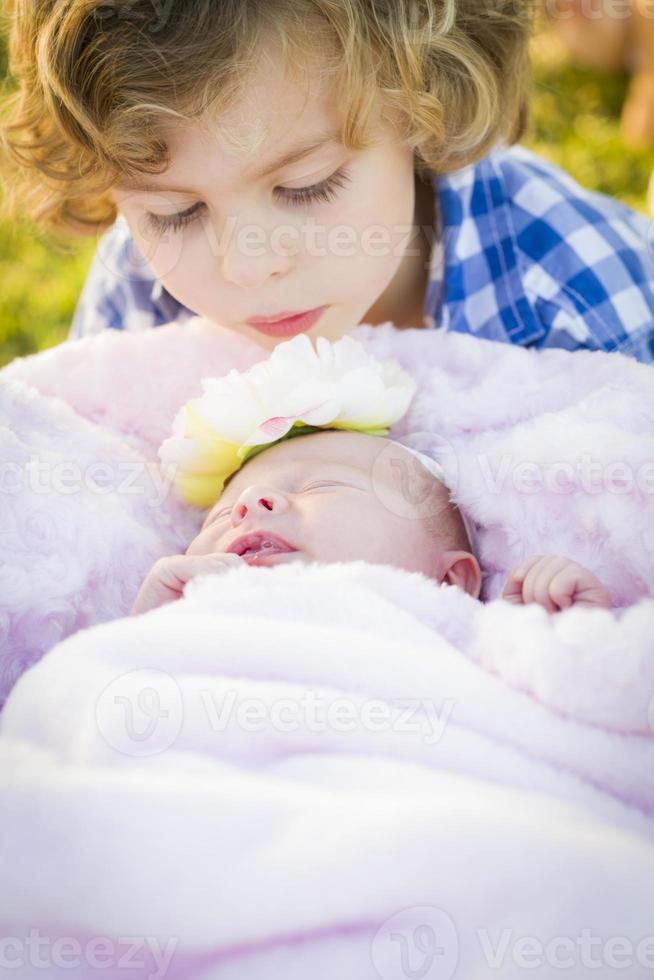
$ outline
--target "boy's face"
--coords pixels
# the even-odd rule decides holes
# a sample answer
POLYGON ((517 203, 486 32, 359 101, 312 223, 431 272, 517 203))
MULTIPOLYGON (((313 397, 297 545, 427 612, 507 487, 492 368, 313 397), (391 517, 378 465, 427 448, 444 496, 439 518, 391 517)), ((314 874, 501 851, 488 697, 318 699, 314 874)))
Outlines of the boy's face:
POLYGON ((390 440, 355 432, 329 431, 287 439, 252 458, 232 477, 217 503, 208 513, 200 533, 186 551, 194 555, 233 551, 244 556, 250 564, 273 565, 288 561, 313 561, 330 562, 361 560, 417 571, 440 581, 443 576, 441 553, 423 524, 427 511, 433 519, 450 507, 448 491, 425 471, 411 454, 390 440), (274 552, 286 544, 292 551, 274 552))
POLYGON ((268 51, 255 78, 245 88, 239 104, 214 123, 175 124, 169 139, 171 165, 165 173, 140 180, 155 190, 143 191, 117 185, 111 195, 129 224, 140 251, 169 292, 195 313, 247 336, 269 349, 293 333, 273 335, 248 323, 252 319, 326 308, 314 324, 301 332, 336 340, 366 319, 366 313, 393 320, 382 311, 414 309, 426 274, 412 230, 415 201, 413 150, 398 139, 396 127, 382 119, 378 103, 372 133, 376 146, 354 153, 335 140, 293 162, 266 172, 283 154, 339 130, 339 113, 329 81, 318 72, 308 91, 285 79, 278 57, 268 51), (293 201, 293 191, 323 184, 322 199, 293 201), (183 227, 163 226, 164 219, 191 210, 183 227), (247 144, 243 150, 229 141, 230 133, 247 144))

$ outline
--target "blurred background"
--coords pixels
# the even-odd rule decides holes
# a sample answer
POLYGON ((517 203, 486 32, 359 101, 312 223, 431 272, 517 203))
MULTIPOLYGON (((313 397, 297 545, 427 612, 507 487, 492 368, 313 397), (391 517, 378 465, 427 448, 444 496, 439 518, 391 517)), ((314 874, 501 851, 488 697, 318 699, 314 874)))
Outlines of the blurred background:
MULTIPOLYGON (((654 142, 632 140, 624 129, 623 109, 630 92, 630 78, 617 58, 606 70, 582 66, 593 60, 577 53, 573 63, 570 44, 561 28, 542 18, 533 43, 533 92, 529 132, 523 142, 532 149, 565 168, 584 186, 614 196, 648 215, 648 187, 654 164, 654 142)), ((21 355, 57 344, 66 338, 78 297, 97 243, 96 239, 52 239, 30 225, 15 226, 0 219, 0 366, 21 355)), ((0 98, 13 88, 13 79, 8 75, 5 37, 0 19, 0 98)), ((591 50, 598 51, 598 46, 591 37, 591 50)), ((648 122, 654 126, 654 111, 648 122)))

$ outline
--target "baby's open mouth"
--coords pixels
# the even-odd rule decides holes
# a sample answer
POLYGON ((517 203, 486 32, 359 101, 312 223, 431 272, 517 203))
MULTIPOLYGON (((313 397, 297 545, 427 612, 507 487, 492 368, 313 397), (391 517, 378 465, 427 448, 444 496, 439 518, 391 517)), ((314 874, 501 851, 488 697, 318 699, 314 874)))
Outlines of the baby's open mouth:
POLYGON ((252 533, 239 537, 228 546, 227 552, 237 554, 246 560, 251 561, 283 554, 289 554, 298 550, 278 535, 271 532, 252 532, 252 533))

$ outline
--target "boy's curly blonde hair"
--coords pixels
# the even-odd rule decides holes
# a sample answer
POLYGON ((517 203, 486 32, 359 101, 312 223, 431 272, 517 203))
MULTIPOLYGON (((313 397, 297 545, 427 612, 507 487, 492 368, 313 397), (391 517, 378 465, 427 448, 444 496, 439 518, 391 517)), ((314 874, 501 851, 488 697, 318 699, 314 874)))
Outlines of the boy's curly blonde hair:
POLYGON ((343 109, 342 141, 354 151, 368 146, 367 125, 378 96, 402 124, 421 175, 450 171, 481 158, 499 138, 515 143, 525 128, 530 25, 530 0, 182 0, 7 0, 10 20, 10 69, 19 87, 4 98, 0 116, 0 172, 3 176, 5 213, 15 215, 22 211, 49 231, 94 235, 114 223, 117 213, 108 191, 116 183, 166 171, 169 161, 165 135, 172 122, 218 117, 236 101, 264 46, 273 38, 281 42, 288 78, 301 83, 317 71, 329 73, 343 109))

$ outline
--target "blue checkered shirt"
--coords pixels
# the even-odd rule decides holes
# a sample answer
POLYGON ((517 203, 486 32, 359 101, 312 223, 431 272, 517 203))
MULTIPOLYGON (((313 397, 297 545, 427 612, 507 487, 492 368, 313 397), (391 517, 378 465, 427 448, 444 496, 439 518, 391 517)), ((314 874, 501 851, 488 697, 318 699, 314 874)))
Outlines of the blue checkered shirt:
MULTIPOLYGON (((584 189, 564 171, 521 146, 499 147, 478 163, 448 175, 433 177, 436 201, 429 279, 424 302, 425 325, 525 346, 618 351, 644 362, 654 362, 654 235, 648 219, 609 197, 584 189)), ((107 329, 142 330, 172 321, 182 322, 195 314, 167 292, 136 248, 124 218, 120 217, 100 240, 68 335, 72 339, 107 329)))

